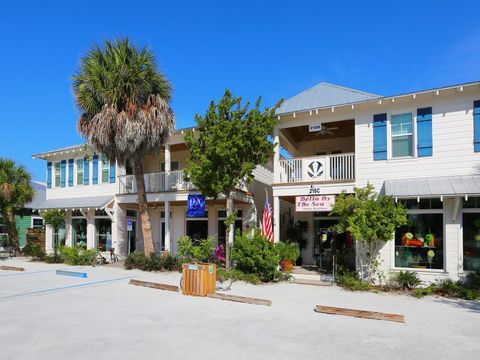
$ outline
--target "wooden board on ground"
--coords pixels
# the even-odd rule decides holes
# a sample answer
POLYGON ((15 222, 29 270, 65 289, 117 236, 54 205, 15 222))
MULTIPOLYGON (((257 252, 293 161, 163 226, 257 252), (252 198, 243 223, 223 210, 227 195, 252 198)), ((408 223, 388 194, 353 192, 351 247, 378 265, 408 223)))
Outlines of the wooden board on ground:
POLYGON ((316 305, 315 310, 316 312, 337 315, 342 315, 370 319, 398 322, 404 323, 405 319, 403 315, 388 313, 370 311, 350 309, 348 308, 332 307, 330 306, 316 305))
POLYGON ((233 295, 229 295, 225 294, 215 293, 216 294, 211 294, 207 295, 208 297, 218 299, 236 302, 259 305, 269 306, 273 305, 272 304, 271 300, 255 298, 241 296, 233 295))
POLYGON ((22 267, 18 267, 2 265, 0 267, 1 270, 21 271, 25 271, 26 270, 22 267))
POLYGON ((177 292, 179 291, 179 287, 178 286, 165 284, 150 282, 133 279, 129 281, 129 285, 130 284, 138 286, 142 286, 157 289, 171 291, 177 292))
POLYGON ((292 279, 294 280, 290 281, 291 283, 296 284, 304 285, 323 286, 332 286, 332 283, 319 280, 301 279, 292 279))

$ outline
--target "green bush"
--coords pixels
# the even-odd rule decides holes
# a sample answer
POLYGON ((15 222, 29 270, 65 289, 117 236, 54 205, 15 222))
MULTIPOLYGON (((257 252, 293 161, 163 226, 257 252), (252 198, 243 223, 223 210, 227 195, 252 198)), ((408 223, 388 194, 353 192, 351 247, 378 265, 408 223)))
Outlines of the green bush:
POLYGON ((477 272, 473 272, 469 273, 463 281, 464 286, 469 289, 476 290, 480 290, 480 270, 475 271, 477 272))
POLYGON ((275 246, 275 248, 278 254, 280 260, 287 260, 292 262, 295 263, 296 261, 300 256, 300 248, 298 244, 299 243, 295 243, 289 242, 291 243, 283 242, 278 242, 275 246))
POLYGON ((177 260, 174 257, 167 253, 161 255, 157 255, 153 253, 147 256, 142 252, 135 251, 135 252, 129 254, 126 259, 124 264, 124 268, 128 270, 135 269, 139 269, 145 271, 151 271, 178 270, 179 268, 177 260))
POLYGON ((394 273, 392 277, 393 282, 398 288, 405 289, 412 289, 418 287, 421 283, 421 281, 417 273, 408 271, 399 271, 401 272, 394 273))
POLYGON ((43 261, 47 263, 53 263, 57 264, 59 263, 63 263, 63 259, 57 247, 55 247, 53 253, 45 255, 43 259, 40 260, 43 261))
POLYGON ((64 263, 71 265, 89 265, 92 263, 92 259, 96 256, 96 250, 87 250, 82 246, 64 247, 60 247, 59 251, 64 263))
POLYGON ((422 297, 428 295, 437 295, 447 297, 456 298, 460 298, 468 300, 475 300, 480 298, 480 289, 478 283, 475 281, 477 280, 476 275, 472 275, 470 278, 463 281, 454 282, 451 280, 443 280, 436 283, 432 284, 425 288, 420 289, 416 289, 413 295, 417 297, 422 297), (470 279, 470 283, 468 282, 470 279))
POLYGON ((245 274, 256 275, 262 281, 271 281, 279 276, 278 271, 279 258, 276 250, 273 244, 269 242, 261 235, 259 230, 257 228, 252 235, 237 233, 234 242, 231 253, 232 262, 234 269, 238 270, 245 274))
POLYGON ((43 260, 45 257, 45 252, 39 244, 28 244, 27 242, 27 244, 22 250, 23 255, 32 257, 35 260, 43 260))
POLYGON ((229 271, 225 271, 225 269, 220 268, 217 272, 217 277, 222 276, 226 279, 232 279, 235 281, 243 281, 248 282, 253 284, 257 284, 261 283, 261 281, 259 277, 255 274, 248 274, 241 271, 237 269, 230 269, 229 271))
POLYGON ((337 281, 337 285, 338 285, 348 290, 355 291, 367 291, 371 289, 372 287, 370 284, 358 278, 357 274, 352 272, 344 272, 346 273, 339 274, 336 279, 337 281))
POLYGON ((178 241, 178 247, 177 256, 184 262, 211 262, 212 260, 215 248, 215 239, 211 237, 194 242, 190 237, 186 236, 181 236, 178 241))

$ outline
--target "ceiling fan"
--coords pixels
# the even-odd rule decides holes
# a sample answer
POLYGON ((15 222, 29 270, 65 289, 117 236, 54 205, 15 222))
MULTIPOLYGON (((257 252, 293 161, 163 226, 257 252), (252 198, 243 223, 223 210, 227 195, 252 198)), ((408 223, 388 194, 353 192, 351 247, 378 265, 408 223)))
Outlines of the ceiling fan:
POLYGON ((329 135, 333 135, 335 130, 337 130, 340 128, 338 127, 330 127, 324 126, 322 123, 320 130, 316 132, 315 136, 328 134, 329 135))

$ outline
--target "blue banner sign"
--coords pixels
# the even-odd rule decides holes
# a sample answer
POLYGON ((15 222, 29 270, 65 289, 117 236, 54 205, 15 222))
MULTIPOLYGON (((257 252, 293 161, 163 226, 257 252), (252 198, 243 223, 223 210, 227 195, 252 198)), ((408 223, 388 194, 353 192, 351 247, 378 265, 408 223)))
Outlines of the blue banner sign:
POLYGON ((204 217, 205 215, 205 199, 204 195, 198 194, 190 194, 188 195, 187 206, 187 217, 204 217))

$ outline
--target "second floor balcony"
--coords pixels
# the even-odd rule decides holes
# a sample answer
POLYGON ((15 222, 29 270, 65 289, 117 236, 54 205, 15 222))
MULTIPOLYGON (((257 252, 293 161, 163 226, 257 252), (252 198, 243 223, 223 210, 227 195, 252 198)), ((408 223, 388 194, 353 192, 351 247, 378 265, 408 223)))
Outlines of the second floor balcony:
POLYGON ((355 153, 343 153, 341 154, 327 155, 308 157, 303 157, 284 159, 280 160, 279 165, 279 183, 292 183, 325 182, 331 181, 340 182, 349 182, 355 180, 355 153))
MULTIPOLYGON (((148 173, 144 174, 145 190, 148 193, 155 193, 173 191, 191 190, 194 189, 193 184, 184 180, 183 170, 179 170, 177 171, 170 171, 170 173, 164 172, 148 173)), ((134 175, 124 175, 119 177, 119 194, 128 194, 137 193, 137 187, 134 175)))

